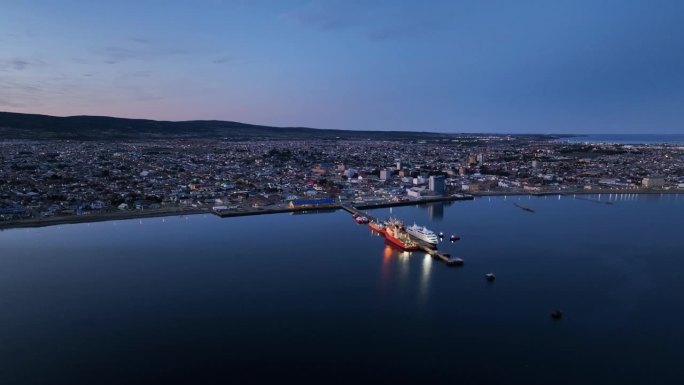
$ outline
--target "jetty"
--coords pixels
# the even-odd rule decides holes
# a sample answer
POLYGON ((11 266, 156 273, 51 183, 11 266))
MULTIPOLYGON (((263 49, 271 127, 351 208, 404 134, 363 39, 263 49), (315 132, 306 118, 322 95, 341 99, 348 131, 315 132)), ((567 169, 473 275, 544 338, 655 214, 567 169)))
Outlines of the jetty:
MULTIPOLYGON (((442 261, 449 266, 459 266, 463 265, 463 260, 459 258, 453 258, 447 253, 440 252, 437 248, 407 233, 411 240, 417 244, 420 250, 424 251, 434 258, 442 261)), ((355 207, 347 205, 342 205, 341 208, 353 215, 364 216, 370 220, 377 222, 378 218, 371 215, 370 214, 355 207)))
POLYGON ((517 203, 514 203, 514 207, 515 206, 525 211, 534 213, 535 211, 535 210, 529 207, 521 205, 517 203))
POLYGON ((603 201, 596 199, 583 197, 579 197, 575 196, 574 199, 579 200, 587 201, 589 202, 601 204, 612 205, 613 203, 614 202, 607 201, 603 201))

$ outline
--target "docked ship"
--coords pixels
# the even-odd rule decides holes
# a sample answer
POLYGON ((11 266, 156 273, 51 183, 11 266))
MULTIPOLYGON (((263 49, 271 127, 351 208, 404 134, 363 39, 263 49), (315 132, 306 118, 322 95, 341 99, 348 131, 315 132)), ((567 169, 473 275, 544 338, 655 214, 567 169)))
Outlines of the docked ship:
POLYGON ((385 225, 385 230, 384 234, 389 241, 405 250, 418 250, 418 245, 410 239, 410 237, 402 228, 400 224, 395 221, 388 221, 385 225))
POLYGON ((360 224, 364 224, 369 223, 369 219, 367 217, 354 214, 353 216, 352 216, 355 221, 360 224))
POLYGON ((406 230, 407 233, 416 238, 432 245, 436 245, 439 241, 438 236, 432 231, 423 226, 419 226, 415 224, 408 227, 406 230))
POLYGON ((381 234, 385 234, 385 225, 382 223, 374 221, 371 221, 368 225, 372 230, 376 232, 381 234))

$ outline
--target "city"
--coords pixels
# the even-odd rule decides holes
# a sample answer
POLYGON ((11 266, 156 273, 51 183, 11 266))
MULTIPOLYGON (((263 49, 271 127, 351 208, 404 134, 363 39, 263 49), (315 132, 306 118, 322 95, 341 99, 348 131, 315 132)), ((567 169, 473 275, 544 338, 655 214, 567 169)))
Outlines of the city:
POLYGON ((0 219, 5 225, 30 220, 69 218, 83 220, 101 215, 150 215, 154 213, 202 212, 213 209, 227 213, 256 213, 286 209, 299 202, 315 203, 317 199, 331 198, 339 202, 362 204, 410 202, 457 194, 486 195, 521 194, 556 194, 642 192, 684 193, 684 147, 676 144, 642 145, 572 143, 560 140, 535 140, 513 136, 495 137, 482 135, 455 139, 402 141, 321 140, 238 142, 223 140, 169 140, 118 142, 74 141, 29 141, 9 140, 0 142, 0 178, 5 182, 0 187, 0 219))
POLYGON ((678 384, 684 376, 684 240, 684 0, 614 0, 506 1, 458 0, 116 0, 3 0, 0 13, 0 385, 357 384, 372 382, 419 385, 583 384, 678 384))

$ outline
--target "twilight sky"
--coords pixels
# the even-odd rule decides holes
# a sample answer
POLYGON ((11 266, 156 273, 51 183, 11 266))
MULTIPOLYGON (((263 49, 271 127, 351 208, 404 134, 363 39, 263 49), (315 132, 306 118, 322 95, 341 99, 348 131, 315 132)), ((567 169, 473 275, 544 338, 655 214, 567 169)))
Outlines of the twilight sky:
POLYGON ((455 0, 450 1, 352 0, 250 1, 208 0, 0 0, 0 110, 59 115, 105 115, 169 120, 216 119, 282 126, 305 126, 321 128, 455 132, 615 133, 684 133, 684 0, 552 0, 527 1, 455 0))

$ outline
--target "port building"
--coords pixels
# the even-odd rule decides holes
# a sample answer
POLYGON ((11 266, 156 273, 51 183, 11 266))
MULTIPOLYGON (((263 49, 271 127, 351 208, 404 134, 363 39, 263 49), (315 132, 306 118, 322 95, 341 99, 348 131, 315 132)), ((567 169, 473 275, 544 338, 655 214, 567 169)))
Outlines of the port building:
POLYGON ((445 191, 445 179, 443 175, 433 175, 429 177, 429 190, 431 190, 434 194, 443 195, 445 191))
POLYGON ((329 206, 337 204, 336 203, 335 199, 331 198, 322 198, 320 199, 314 199, 292 200, 289 204, 290 208, 296 208, 317 207, 322 207, 329 206))

